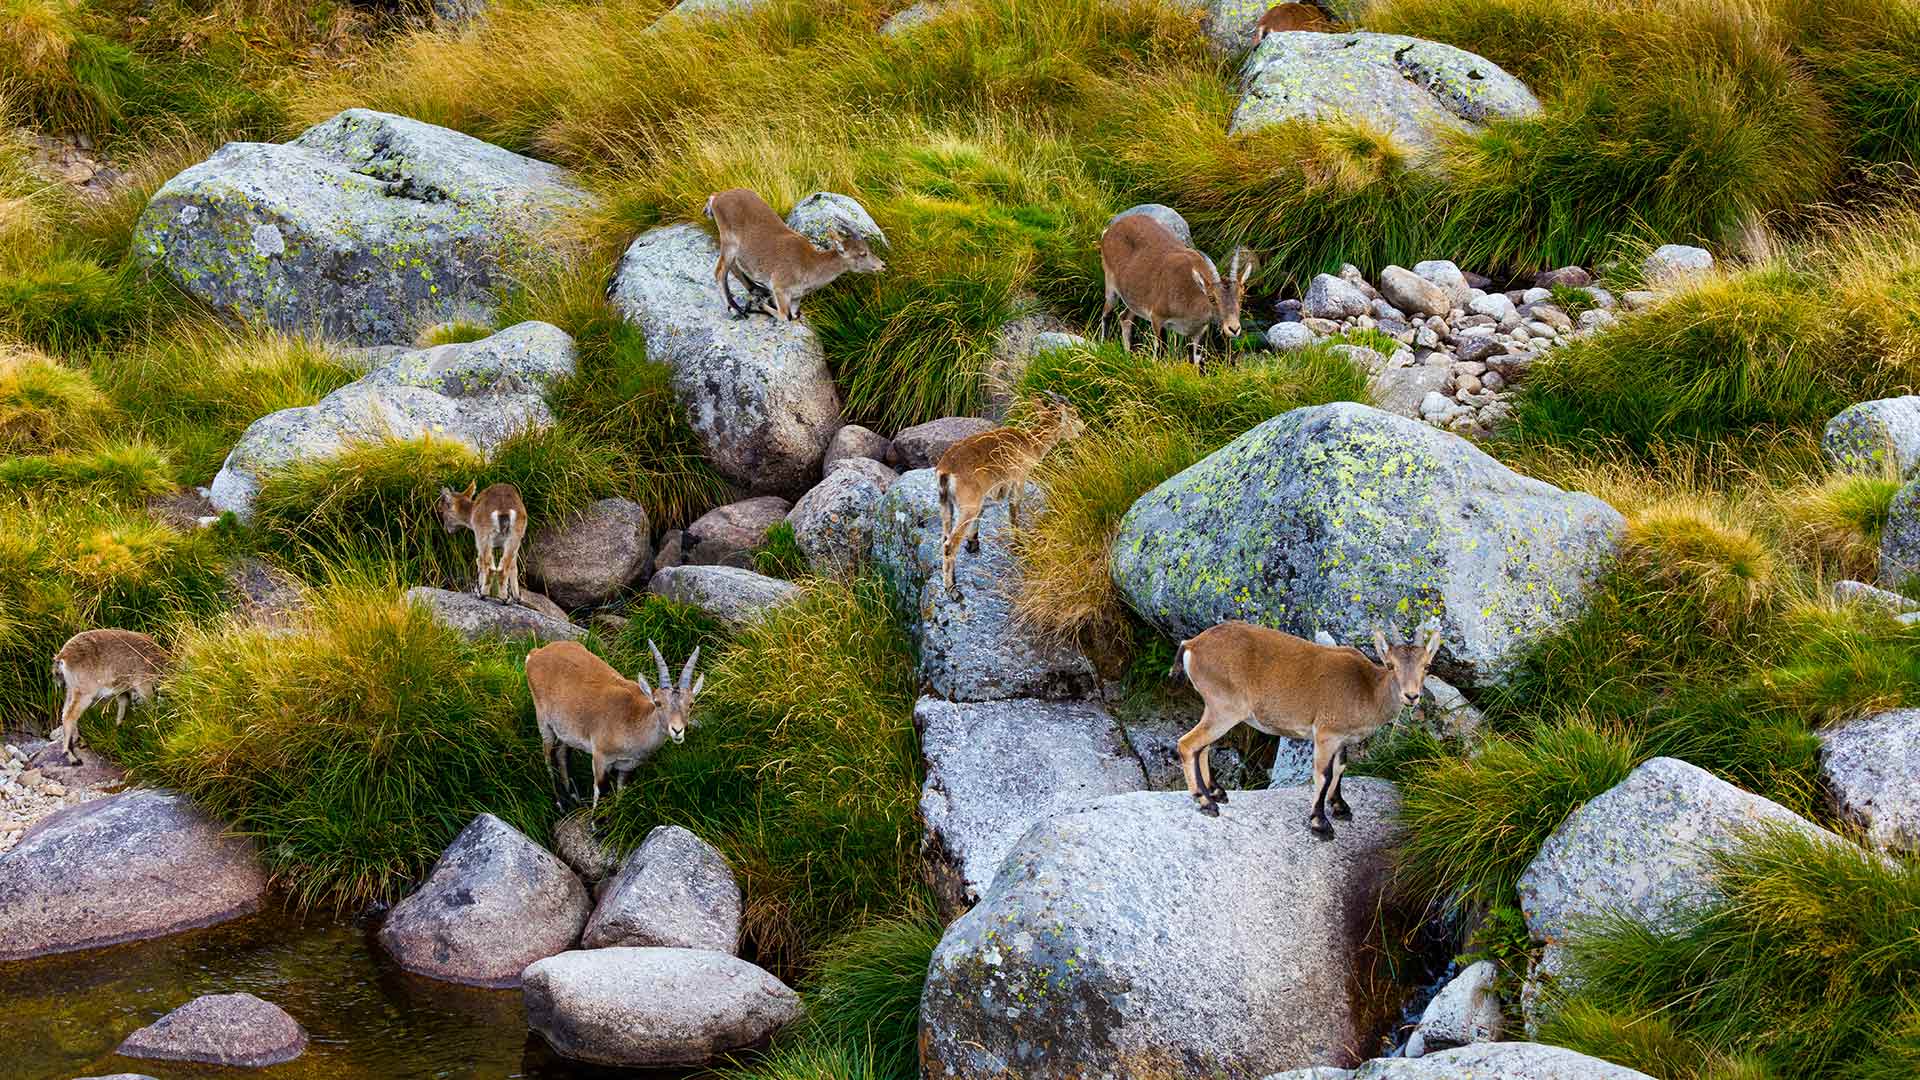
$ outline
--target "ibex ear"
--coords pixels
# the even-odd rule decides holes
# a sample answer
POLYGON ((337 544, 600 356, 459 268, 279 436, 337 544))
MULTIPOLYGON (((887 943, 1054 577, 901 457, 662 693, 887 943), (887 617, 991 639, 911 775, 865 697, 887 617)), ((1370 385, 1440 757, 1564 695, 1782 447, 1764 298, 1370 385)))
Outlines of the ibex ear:
POLYGON ((451 488, 443 485, 439 490, 440 497, 443 502, 450 502, 454 494, 451 488))
POLYGON ((1381 662, 1386 663, 1389 659, 1389 647, 1384 633, 1379 627, 1375 627, 1372 632, 1372 637, 1381 662))
POLYGON ((477 488, 477 481, 470 481, 463 493, 464 497, 472 498, 476 494, 477 488))
POLYGON ((1424 661, 1429 663, 1436 656, 1441 643, 1441 631, 1437 627, 1431 633, 1426 645, 1424 656, 1424 661))
POLYGON ((1236 265, 1235 278, 1238 285, 1243 289, 1258 265, 1258 258, 1249 250, 1243 248, 1237 250, 1232 257, 1236 265))
POLYGON ((634 680, 650 698, 654 692, 644 672, 637 671, 634 680))
POLYGON ((699 695, 703 688, 705 677, 705 673, 701 673, 698 677, 691 688, 688 692, 688 701, 690 702, 699 695))

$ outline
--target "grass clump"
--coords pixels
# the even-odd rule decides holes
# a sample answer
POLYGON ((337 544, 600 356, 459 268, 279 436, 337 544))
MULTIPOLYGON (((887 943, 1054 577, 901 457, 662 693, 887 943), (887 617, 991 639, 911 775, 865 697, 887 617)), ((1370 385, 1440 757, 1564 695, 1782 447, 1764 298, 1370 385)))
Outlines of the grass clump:
POLYGON ((1881 535, 1886 525, 1890 503, 1902 483, 1897 477, 1881 475, 1837 474, 1799 484, 1785 490, 1777 502, 1778 513, 1791 532, 1794 547, 1805 561, 1838 577, 1872 581, 1877 569, 1881 535))
POLYGON ((85 371, 73 369, 38 351, 0 342, 0 453, 15 454, 80 445, 98 436, 111 411, 109 401, 85 371))
POLYGON ((300 904, 346 907, 397 899, 424 875, 453 836, 480 812, 492 812, 537 839, 545 836, 553 811, 522 675, 513 658, 495 648, 473 644, 389 587, 337 584, 315 590, 295 615, 292 634, 238 621, 205 625, 182 633, 159 710, 148 728, 99 729, 100 742, 144 779, 182 790, 241 833, 255 837, 272 874, 300 904))
POLYGON ((810 562, 800 546, 792 525, 782 520, 770 528, 761 544, 750 553, 753 570, 764 575, 789 580, 797 580, 810 574, 810 562))

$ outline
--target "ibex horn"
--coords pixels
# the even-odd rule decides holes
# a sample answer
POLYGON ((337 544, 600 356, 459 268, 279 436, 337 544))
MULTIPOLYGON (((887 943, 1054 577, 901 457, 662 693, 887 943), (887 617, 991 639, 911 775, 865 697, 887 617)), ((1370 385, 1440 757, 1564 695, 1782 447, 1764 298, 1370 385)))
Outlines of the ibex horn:
POLYGON ((658 681, 661 688, 671 687, 672 683, 672 677, 668 665, 657 646, 650 638, 648 644, 658 666, 658 681))
POLYGON ((684 692, 688 690, 692 675, 699 655, 700 650, 697 645, 685 665, 679 681, 679 689, 684 692))

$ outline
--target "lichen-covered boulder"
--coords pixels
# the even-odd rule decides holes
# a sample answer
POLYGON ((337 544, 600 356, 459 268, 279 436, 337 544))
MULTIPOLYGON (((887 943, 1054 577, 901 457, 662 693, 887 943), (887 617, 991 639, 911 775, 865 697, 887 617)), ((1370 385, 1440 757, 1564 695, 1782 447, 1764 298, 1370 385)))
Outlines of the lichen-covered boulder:
POLYGON ((393 115, 352 108, 308 129, 289 144, 231 143, 168 181, 151 199, 136 225, 131 250, 215 309, 247 321, 359 344, 409 344, 421 328, 458 316, 485 323, 496 305, 504 255, 517 246, 537 251, 566 216, 589 206, 589 198, 562 170, 451 130, 393 115))
MULTIPOLYGON (((1013 602, 1020 580, 1019 565, 1009 549, 1011 533, 1007 500, 993 500, 982 514, 978 536, 980 551, 958 550, 955 568, 958 599, 947 592, 942 574, 940 514, 933 469, 919 469, 903 474, 883 495, 874 524, 872 561, 893 588, 918 643, 921 673, 935 694, 955 700, 982 701, 1021 698, 1056 699, 1085 696, 1095 681, 1091 662, 1072 648, 1044 641, 1014 618, 1013 602)), ((1021 511, 1028 516, 1042 512, 1044 502, 1038 488, 1030 485, 1021 511)))
POLYGON ((742 892, 724 857, 711 845, 680 826, 656 826, 641 845, 629 855, 595 907, 582 936, 582 946, 589 949, 618 946, 705 949, 732 954, 738 950, 742 915, 742 892))
POLYGON ((631 1067, 704 1064, 728 1052, 761 1046, 804 1014, 797 994, 769 972, 726 953, 700 949, 615 947, 562 953, 530 965, 524 973, 522 985, 528 1025, 564 1057, 603 1065, 631 1067))
POLYGON ((1489 1042, 1438 1052, 1415 1059, 1377 1058, 1354 1070, 1319 1068, 1294 1070, 1269 1076, 1265 1080, 1655 1080, 1647 1074, 1564 1048, 1528 1042, 1489 1042))
POLYGON ((248 519, 261 482, 269 471, 297 462, 329 458, 354 445, 391 440, 431 438, 461 443, 486 456, 512 435, 549 426, 554 421, 544 395, 553 385, 575 373, 576 351, 570 335, 550 324, 529 320, 477 341, 396 352, 357 380, 330 393, 314 405, 280 410, 255 420, 242 435, 208 489, 214 507, 248 519))
POLYGON ((1395 831, 1395 789, 1381 780, 1353 778, 1344 783, 1355 816, 1332 843, 1318 840, 1304 826, 1312 794, 1304 787, 1234 793, 1218 819, 1200 815, 1184 792, 1117 795, 1041 819, 1014 845, 980 904, 949 926, 932 959, 921 1003, 921 1062, 924 1075, 941 1080, 1110 1076, 1201 1076, 1248 1080, 1282 1069, 1314 1064, 1355 1065, 1387 1019, 1362 996, 1357 969, 1383 896, 1395 831))
POLYGON ((1880 848, 1920 852, 1920 709, 1897 709, 1850 721, 1822 734, 1820 756, 1831 806, 1838 816, 1863 829, 1870 843, 1880 848))
POLYGON ((786 219, 788 226, 807 237, 816 247, 828 248, 835 234, 860 237, 875 245, 884 245, 886 241, 884 234, 867 210, 856 200, 846 195, 830 192, 816 191, 797 202, 786 219))
POLYGON ((796 502, 785 518, 814 571, 828 575, 850 574, 865 561, 871 546, 874 515, 882 498, 897 476, 890 468, 869 458, 850 458, 829 469, 827 476, 796 502))
POLYGON ((1909 395, 1858 403, 1836 414, 1826 426, 1822 445, 1826 459, 1835 469, 1846 472, 1877 473, 1888 471, 1904 477, 1920 464, 1920 396, 1909 395))
POLYGON ((1189 637, 1224 620, 1243 619, 1306 636, 1321 628, 1343 641, 1366 641, 1375 625, 1393 625, 1404 633, 1425 620, 1439 626, 1444 643, 1435 670, 1450 680, 1472 686, 1494 681, 1514 665, 1529 644, 1571 622, 1617 549, 1625 520, 1604 502, 1519 475, 1458 436, 1363 405, 1340 403, 1294 410, 1261 424, 1139 499, 1124 517, 1110 558, 1114 580, 1135 611, 1175 638, 1189 637))
POLYGON ((1428 1004, 1415 1031, 1409 1038, 1405 1048, 1405 1057, 1417 1058, 1443 1050, 1498 1040, 1504 1028, 1504 1009, 1495 988, 1499 968, 1490 960, 1482 960, 1469 965, 1447 983, 1428 1004))
POLYGON ((1241 75, 1243 96, 1234 113, 1229 130, 1237 134, 1288 121, 1345 117, 1370 124, 1416 150, 1434 150, 1443 131, 1472 131, 1492 120, 1521 119, 1539 113, 1540 102, 1524 84, 1484 57, 1447 45, 1408 36, 1359 32, 1325 33, 1300 31, 1271 34, 1250 54, 1241 75))
POLYGON ((763 495, 715 507, 687 526, 683 538, 685 565, 718 565, 752 567, 752 552, 765 542, 768 532, 785 518, 793 504, 780 496, 763 495))
POLYGON ((993 429, 996 425, 991 421, 974 417, 945 417, 900 430, 893 436, 888 463, 903 472, 934 467, 947 450, 964 439, 993 429))
POLYGON ((563 520, 536 524, 526 546, 526 571, 556 603, 574 608, 607 602, 641 581, 652 567, 651 527, 644 506, 624 498, 608 498, 597 501, 563 520))
POLYGON ((711 237, 698 226, 686 224, 652 230, 639 236, 625 252, 608 290, 615 309, 643 330, 650 357, 671 367, 673 389, 707 457, 723 475, 757 493, 798 494, 817 474, 827 443, 841 425, 840 401, 820 343, 804 320, 785 322, 763 315, 734 319, 713 276, 719 250, 711 237))
POLYGON ((135 790, 63 809, 40 821, 0 858, 0 961, 23 959, 147 939, 224 922, 257 911, 268 889, 268 877, 250 841, 227 834, 221 825, 196 810, 184 796, 157 790, 135 790))
POLYGON ((954 914, 973 904, 990 884, 1009 851, 1033 823, 1057 811, 1110 795, 1146 789, 1148 778, 1111 715, 1094 703, 1021 700, 962 704, 922 697, 913 713, 926 768, 919 809, 926 825, 921 845, 929 879, 942 905, 954 914))
POLYGON ((407 970, 444 981, 495 988, 519 986, 522 970, 535 961, 565 951, 575 943, 591 911, 587 893, 579 879, 565 863, 495 816, 482 813, 455 837, 418 890, 394 906, 377 934, 382 948, 407 970))
POLYGON ((805 592, 798 585, 741 568, 726 566, 682 566, 659 569, 648 584, 650 592, 699 608, 731 629, 736 631, 762 618, 776 607, 799 598, 805 592))
POLYGON ((1878 583, 1892 589, 1900 589, 1911 577, 1920 572, 1920 475, 1901 485, 1890 501, 1881 535, 1878 564, 1878 583))
MULTIPOLYGON (((417 585, 407 591, 407 599, 428 608, 437 620, 475 640, 490 637, 505 639, 529 638, 543 642, 580 639, 585 636, 585 630, 565 619, 525 603, 518 604, 480 597, 471 592, 460 592, 417 585)), ((537 594, 526 594, 528 599, 537 594)))
POLYGON ((295 1060, 303 1054, 309 1040, 304 1028, 281 1008, 250 993, 204 995, 170 1012, 153 1023, 130 1034, 115 1052, 129 1058, 189 1062, 241 1068, 265 1067, 295 1060))

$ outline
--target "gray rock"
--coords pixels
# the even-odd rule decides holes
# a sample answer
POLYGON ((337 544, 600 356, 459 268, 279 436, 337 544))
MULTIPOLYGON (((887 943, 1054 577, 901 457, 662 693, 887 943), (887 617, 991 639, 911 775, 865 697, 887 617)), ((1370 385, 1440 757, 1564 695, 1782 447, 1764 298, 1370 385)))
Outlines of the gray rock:
POLYGON ((1419 365, 1405 368, 1388 368, 1380 372, 1372 381, 1371 393, 1379 408, 1387 412, 1415 419, 1422 417, 1422 406, 1429 394, 1440 394, 1444 397, 1452 382, 1452 375, 1448 368, 1437 365, 1419 365))
POLYGON ((129 1058, 190 1062, 235 1067, 259 1068, 293 1061, 303 1054, 309 1040, 306 1031, 282 1009, 250 993, 204 995, 170 1012, 153 1023, 130 1034, 115 1052, 129 1058))
POLYGON ((823 471, 830 472, 837 463, 848 460, 864 458, 884 462, 890 451, 890 440, 860 425, 849 424, 840 428, 829 442, 824 454, 823 471))
POLYGON ((1206 34, 1215 51, 1225 57, 1245 51, 1252 45, 1254 28, 1260 18, 1272 5, 1271 0, 1191 0, 1192 5, 1206 9, 1206 34))
MULTIPOLYGON (((981 701, 1021 698, 1058 699, 1084 696, 1094 683, 1091 662, 1071 648, 1045 642, 1013 617, 1013 603, 1020 581, 1019 564, 1010 551, 1009 505, 1004 499, 989 503, 980 520, 978 554, 963 547, 956 553, 957 600, 946 591, 942 577, 941 526, 933 469, 920 469, 903 474, 883 496, 874 522, 873 563, 893 588, 918 645, 921 673, 935 694, 954 700, 981 701)), ((1022 514, 1038 515, 1045 498, 1030 484, 1022 514)))
POLYGON ((1670 288, 1709 272, 1715 264, 1711 254, 1702 248, 1684 245, 1668 244, 1659 247, 1644 260, 1642 266, 1643 277, 1649 286, 1670 288))
POLYGON ((1616 324, 1618 320, 1610 311, 1599 308, 1593 308, 1580 313, 1576 321, 1578 331, 1584 333, 1591 333, 1608 328, 1616 324))
POLYGON ((583 808, 564 816, 553 828, 553 852, 586 883, 592 885, 602 882, 616 873, 622 864, 618 852, 593 832, 591 810, 583 808))
POLYGON ((1457 347, 1456 355, 1462 361, 1487 363, 1491 367, 1494 360, 1505 352, 1505 345, 1491 337, 1471 337, 1462 340, 1457 347))
POLYGON ((1534 275, 1532 283, 1535 288, 1550 289, 1556 285, 1578 288, 1586 287, 1594 283, 1590 272, 1580 266, 1567 266, 1552 270, 1539 272, 1534 275))
POLYGON ((1631 290, 1622 294, 1622 301, 1628 310, 1635 311, 1645 310, 1656 305, 1659 300, 1659 293, 1648 290, 1631 290))
POLYGON ((223 922, 257 911, 268 889, 268 877, 249 841, 232 835, 177 794, 152 790, 134 790, 56 811, 27 831, 14 847, 0 855, 0 961, 17 960, 153 938, 223 922))
POLYGON ((679 826, 656 826, 640 847, 630 854, 589 918, 581 942, 588 949, 620 946, 703 949, 732 954, 738 950, 742 915, 742 892, 724 857, 714 847, 679 826))
POLYGON ((1874 847, 1906 851, 1920 851, 1920 709, 1897 709, 1853 720, 1822 733, 1820 755, 1830 803, 1836 815, 1863 830, 1874 847))
POLYGON ((1920 611, 1920 602, 1903 595, 1853 580, 1834 581, 1832 590, 1835 601, 1842 604, 1855 603, 1878 607, 1896 613, 1920 611))
POLYGON ((954 444, 964 439, 993 429, 996 425, 991 421, 973 417, 945 417, 898 431, 893 438, 888 464, 903 472, 934 467, 945 452, 954 444))
POLYGON ((1007 854, 1030 826, 1054 813, 1109 795, 1146 789, 1147 777, 1112 717, 1095 704, 1019 700, 960 704, 923 697, 915 707, 915 723, 926 768, 919 809, 927 827, 921 844, 930 881, 945 910, 957 914, 973 904, 990 885, 1007 854))
POLYGON ((1431 729, 1446 737, 1467 738, 1476 733, 1483 721, 1483 716, 1457 688, 1437 677, 1429 676, 1423 683, 1422 709, 1426 721, 1431 729))
POLYGON ((796 503, 786 518, 815 572, 828 575, 847 575, 865 562, 871 547, 874 517, 882 497, 898 475, 884 465, 869 459, 856 457, 830 469, 827 476, 796 503))
POLYGON ((1567 1049, 1528 1042, 1490 1042, 1430 1054, 1418 1059, 1378 1058, 1355 1070, 1307 1068, 1277 1074, 1265 1080, 1655 1080, 1644 1073, 1567 1049))
POLYGON ((528 542, 527 571, 556 602, 571 608, 603 603, 618 596, 623 590, 641 583, 652 565, 651 527, 643 505, 620 497, 600 500, 561 522, 537 526, 528 542))
POLYGON ((797 599, 804 594, 800 586, 737 567, 717 566, 679 566, 657 570, 649 584, 650 592, 697 607, 732 630, 739 630, 763 617, 774 608, 797 599))
POLYGON ((806 237, 818 248, 825 249, 831 246, 833 234, 857 235, 873 244, 884 246, 887 238, 869 213, 858 201, 848 196, 832 192, 816 191, 797 202, 785 220, 789 226, 806 237))
POLYGON ((486 599, 469 592, 458 592, 417 585, 407 591, 407 600, 429 608, 437 619, 471 639, 494 637, 505 639, 528 638, 543 642, 581 639, 586 632, 578 626, 532 607, 486 599))
POLYGON ((689 524, 684 531, 684 564, 689 565, 720 565, 751 568, 752 552, 765 542, 768 531, 784 520, 792 505, 787 499, 770 495, 755 497, 717 507, 689 524))
POLYGON ((1366 406, 1338 403, 1294 410, 1262 424, 1139 499, 1124 518, 1111 554, 1113 578, 1135 611, 1173 637, 1186 638, 1221 621, 1244 619, 1302 634, 1324 628, 1342 640, 1366 640, 1376 622, 1395 624, 1405 633, 1417 622, 1437 619, 1444 641, 1435 674, 1470 687, 1494 681, 1514 665, 1530 643, 1575 619, 1617 549, 1625 521, 1606 503, 1518 475, 1459 437, 1366 406))
POLYGON ((591 910, 585 887, 568 865, 492 814, 480 814, 455 837, 420 888, 392 908, 377 936, 382 947, 404 969, 444 981, 495 988, 519 986, 522 970, 535 961, 565 951, 575 944, 591 910))
POLYGON ((1318 336, 1302 324, 1295 322, 1279 322, 1269 327, 1264 337, 1269 348, 1278 351, 1296 351, 1310 347, 1318 341, 1318 336))
POLYGON ((1376 350, 1362 346, 1339 344, 1331 346, 1329 350, 1335 355, 1344 357, 1359 370, 1376 375, 1385 371, 1388 365, 1388 358, 1376 350))
POLYGON ((1306 317, 1333 320, 1355 317, 1367 313, 1371 308, 1371 301, 1366 294, 1353 284, 1341 278, 1320 273, 1313 278, 1303 299, 1302 311, 1306 317))
POLYGON ((1474 298, 1466 305, 1471 312, 1487 316, 1496 320, 1499 324, 1510 325, 1517 324, 1519 318, 1517 309, 1513 302, 1503 294, 1491 293, 1474 298))
POLYGON ((1142 214, 1149 216, 1172 232, 1183 243, 1192 244, 1191 228, 1182 215, 1168 206, 1156 203, 1149 203, 1134 206, 1115 214, 1105 226, 1110 229, 1114 223, 1126 217, 1142 214))
POLYGON ((1910 395, 1858 403, 1842 411, 1831 419, 1825 429, 1822 445, 1826 459, 1838 471, 1874 474, 1891 471, 1902 476, 1910 474, 1920 462, 1920 396, 1910 395))
POLYGON ((610 300, 623 317, 642 328, 650 357, 671 367, 674 390, 708 458, 721 473, 757 493, 798 493, 817 475, 826 444, 841 426, 840 402, 819 341, 804 321, 783 322, 761 315, 733 320, 713 275, 718 253, 714 241, 696 225, 678 225, 645 232, 627 249, 609 287, 610 300))
POLYGON ((1005 419, 1012 405, 1015 389, 1034 357, 1047 352, 1087 347, 1092 344, 1057 316, 1036 310, 1006 323, 997 336, 988 364, 985 383, 986 401, 983 416, 997 422, 1005 419))
POLYGON ((1879 554, 1878 579, 1883 586, 1898 589, 1920 570, 1920 477, 1915 477, 1898 489, 1888 505, 1887 518, 1882 531, 1879 554))
POLYGON ((1400 309, 1413 315, 1447 316, 1455 305, 1448 291, 1419 274, 1396 265, 1388 265, 1379 274, 1379 288, 1384 298, 1400 309))
POLYGON ((478 341, 398 352, 361 378, 329 394, 314 405, 280 410, 255 420, 242 435, 209 488, 210 501, 218 509, 248 520, 262 479, 269 471, 295 462, 328 459, 355 444, 429 437, 460 442, 486 456, 512 435, 549 426, 554 421, 544 394, 575 371, 575 344, 565 332, 545 322, 524 322, 478 341))
POLYGON ((683 530, 674 529, 663 532, 655 553, 654 564, 655 571, 685 565, 685 536, 683 530))
POLYGON ((612 1066, 700 1065, 731 1051, 758 1047, 803 1015, 799 996, 777 978, 745 960, 711 950, 622 947, 569 952, 533 963, 523 974, 523 989, 528 1025, 565 1058, 612 1066))
POLYGON ((1343 115, 1381 129, 1416 151, 1435 150, 1442 130, 1473 131, 1490 120, 1526 118, 1540 112, 1539 101, 1525 85, 1483 57, 1448 45, 1400 35, 1349 32, 1345 33, 1286 33, 1270 35, 1249 55, 1241 75, 1243 96, 1233 115, 1229 131, 1238 134, 1293 120, 1318 120, 1343 115))
POLYGON ((1491 960, 1481 960, 1467 967, 1447 983, 1428 1004, 1416 1030, 1407 1043, 1406 1058, 1418 1058, 1430 1053, 1474 1044, 1498 1041, 1504 1029, 1504 1011, 1495 990, 1498 968, 1491 960))
POLYGON ((932 21, 947 10, 952 5, 934 0, 920 0, 920 1, 896 13, 883 22, 879 30, 880 34, 890 36, 907 32, 932 21))
POLYGON ((421 328, 453 318, 489 323, 503 278, 502 258, 515 249, 540 250, 568 215, 588 207, 590 199, 562 170, 451 130, 365 109, 350 109, 308 129, 288 145, 233 142, 168 181, 151 199, 136 225, 131 248, 188 292, 235 319, 357 344, 410 344, 421 328))
POLYGON ((1316 1062, 1352 1063, 1375 1033, 1357 1029, 1354 973, 1382 898, 1395 831, 1396 793, 1385 781, 1355 778, 1344 785, 1355 816, 1332 843, 1315 840, 1303 823, 1312 797, 1305 787, 1234 793, 1218 819, 1201 816, 1185 793, 1133 793, 1043 818, 1018 841, 978 905, 951 925, 933 956, 921 1004, 922 1063, 927 1074, 955 1080, 1009 1076, 1253 1076, 1316 1062))

